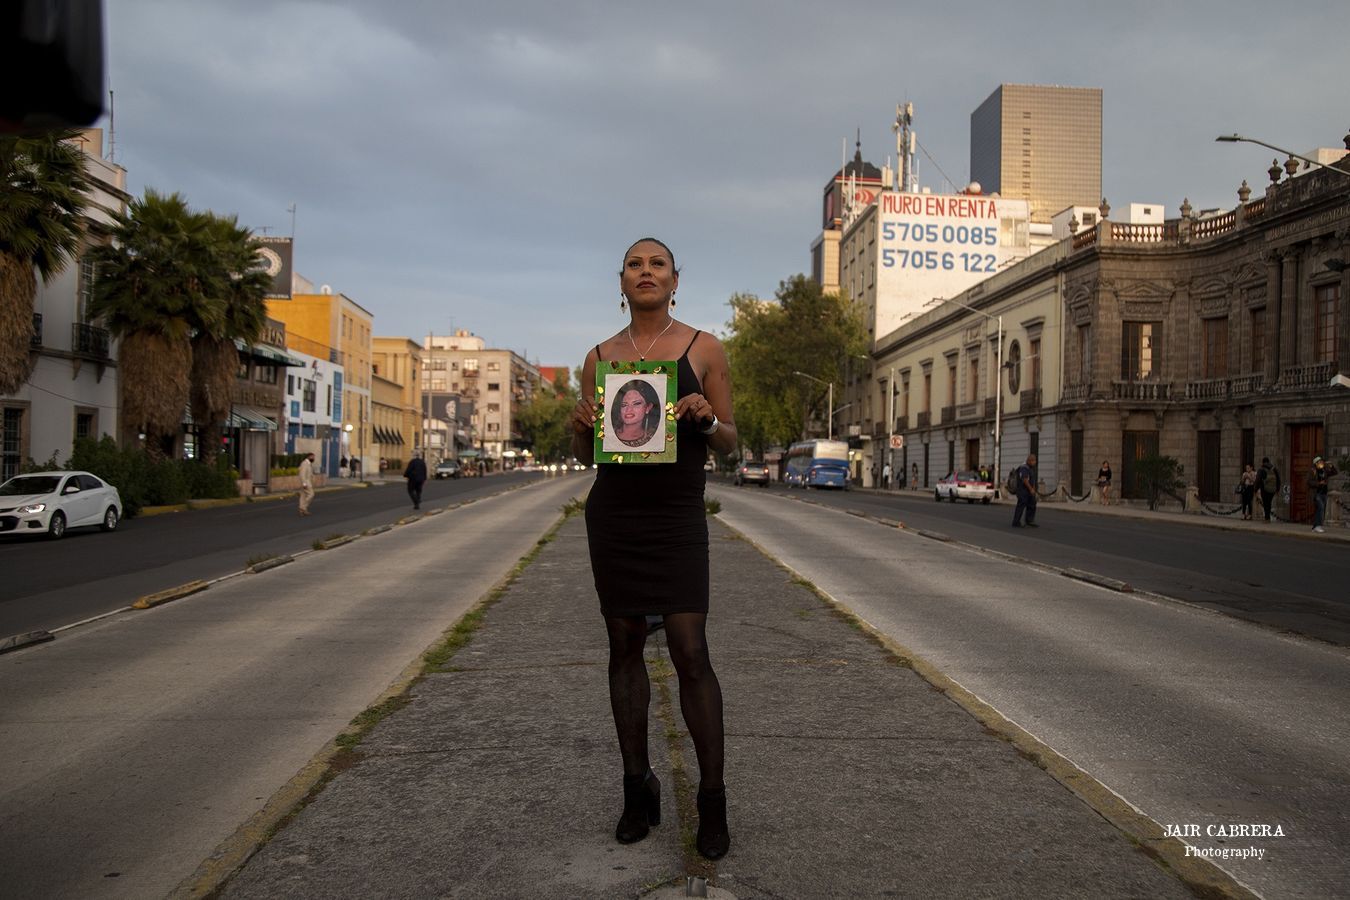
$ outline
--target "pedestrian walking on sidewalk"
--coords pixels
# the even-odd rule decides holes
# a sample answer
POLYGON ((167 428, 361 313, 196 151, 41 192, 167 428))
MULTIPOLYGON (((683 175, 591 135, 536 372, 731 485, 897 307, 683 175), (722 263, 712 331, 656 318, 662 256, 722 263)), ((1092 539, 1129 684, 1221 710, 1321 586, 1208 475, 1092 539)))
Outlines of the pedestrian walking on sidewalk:
POLYGON ((917 462, 912 464, 911 470, 910 489, 913 490, 918 490, 919 474, 917 462))
POLYGON ((1272 518, 1272 502, 1282 484, 1278 469, 1271 462, 1267 456, 1262 461, 1262 466, 1258 471, 1257 482, 1263 507, 1265 521, 1270 522, 1272 518))
POLYGON ((632 245, 624 255, 619 276, 622 310, 629 311, 629 325, 591 350, 583 363, 581 395, 572 417, 574 455, 583 463, 594 463, 595 424, 605 413, 595 400, 597 363, 673 359, 679 398, 673 409, 676 462, 611 464, 601 459, 585 510, 590 559, 609 644, 609 692, 623 766, 624 807, 614 835, 621 844, 642 840, 660 820, 660 782, 651 769, 648 750, 649 680, 643 654, 650 615, 663 615, 667 646, 678 677, 681 710, 695 747, 699 768, 697 850, 709 860, 724 856, 730 844, 726 815, 722 694, 711 664, 705 629, 709 602, 708 526, 704 502, 704 462, 710 449, 724 455, 737 447, 727 357, 719 340, 672 318, 679 278, 673 253, 661 241, 645 238, 632 245))
POLYGON ((424 461, 418 453, 414 453, 403 475, 407 482, 407 489, 409 496, 412 501, 414 510, 419 510, 423 487, 427 479, 427 469, 424 461))
POLYGON ((1242 516, 1243 520, 1251 520, 1253 516, 1254 497, 1258 479, 1255 467, 1250 463, 1246 463, 1239 484, 1242 516))
POLYGON ((1330 478, 1338 474, 1338 470, 1332 465, 1328 463, 1320 456, 1316 456, 1313 461, 1313 467, 1308 480, 1308 485, 1311 492, 1314 505, 1314 521, 1313 532, 1323 533, 1330 478))
POLYGON ((889 489, 892 475, 890 462, 886 462, 883 467, 882 472, 882 485, 883 489, 889 489))
POLYGON ((307 454, 300 464, 298 472, 300 486, 298 500, 299 515, 303 517, 311 515, 309 508, 315 494, 313 482, 313 463, 315 456, 312 452, 307 454))
POLYGON ((1038 527, 1034 521, 1036 513, 1038 480, 1036 470, 1037 458, 1034 453, 1027 457, 1025 464, 1018 468, 1015 476, 1017 484, 1017 502, 1011 527, 1021 527, 1024 514, 1026 527, 1038 527))

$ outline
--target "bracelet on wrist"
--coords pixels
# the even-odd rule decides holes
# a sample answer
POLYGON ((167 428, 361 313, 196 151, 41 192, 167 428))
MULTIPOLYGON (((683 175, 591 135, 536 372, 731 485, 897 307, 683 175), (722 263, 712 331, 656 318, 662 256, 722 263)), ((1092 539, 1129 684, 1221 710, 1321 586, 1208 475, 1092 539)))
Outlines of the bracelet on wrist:
POLYGON ((706 436, 710 436, 716 432, 720 427, 720 422, 714 413, 711 423, 707 426, 700 429, 701 433, 706 436))

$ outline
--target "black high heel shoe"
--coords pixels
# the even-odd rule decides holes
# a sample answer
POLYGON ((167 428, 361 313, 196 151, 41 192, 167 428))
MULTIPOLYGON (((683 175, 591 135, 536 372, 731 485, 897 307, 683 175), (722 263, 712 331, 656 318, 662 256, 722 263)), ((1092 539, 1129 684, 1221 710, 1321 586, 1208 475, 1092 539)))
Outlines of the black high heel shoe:
POLYGON ((623 779, 624 809, 616 828, 615 836, 619 843, 627 844, 639 841, 648 835, 650 826, 660 825, 660 783, 652 770, 648 769, 645 774, 634 776, 625 775, 623 779))
POLYGON ((696 846, 699 853, 709 860, 718 860, 727 853, 730 843, 726 814, 726 799, 725 788, 714 790, 699 789, 696 802, 699 818, 696 846))

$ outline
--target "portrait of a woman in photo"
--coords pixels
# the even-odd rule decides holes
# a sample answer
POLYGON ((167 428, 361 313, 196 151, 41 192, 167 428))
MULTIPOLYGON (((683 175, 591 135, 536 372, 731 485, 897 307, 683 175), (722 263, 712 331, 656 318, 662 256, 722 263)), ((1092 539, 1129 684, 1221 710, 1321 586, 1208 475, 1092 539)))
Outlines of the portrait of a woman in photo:
POLYGON ((611 416, 611 427, 613 435, 629 447, 640 447, 650 442, 655 435, 661 420, 661 405, 654 388, 646 380, 634 379, 624 384, 617 393, 611 416))

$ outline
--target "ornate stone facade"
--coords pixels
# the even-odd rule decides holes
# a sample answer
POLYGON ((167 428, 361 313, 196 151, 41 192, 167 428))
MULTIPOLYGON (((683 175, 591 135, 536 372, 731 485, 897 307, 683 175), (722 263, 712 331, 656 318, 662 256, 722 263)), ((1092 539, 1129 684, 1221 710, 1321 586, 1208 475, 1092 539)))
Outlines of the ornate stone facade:
POLYGON ((992 344, 971 339, 990 330, 991 317, 1003 316, 1005 358, 1018 368, 999 379, 1003 403, 1002 467, 1005 471, 1027 449, 1038 448, 1045 488, 1080 498, 1089 492, 1102 459, 1111 462, 1118 492, 1135 496, 1134 460, 1150 452, 1174 456, 1199 500, 1230 510, 1243 464, 1271 458, 1292 490, 1277 502, 1277 515, 1300 522, 1311 514, 1304 482, 1314 454, 1337 458, 1350 453, 1350 390, 1332 385, 1332 377, 1350 371, 1350 156, 1333 171, 1318 170, 1271 185, 1265 195, 1222 214, 1197 220, 1186 203, 1181 218, 1146 226, 1102 221, 982 283, 877 341, 874 394, 884 399, 892 371, 896 391, 909 390, 896 406, 896 430, 917 453, 935 444, 950 445, 932 465, 964 465, 961 450, 978 436, 982 460, 993 428, 992 344), (941 359, 952 351, 982 360, 977 396, 963 389, 957 395, 964 404, 950 422, 938 416, 952 390, 942 379, 978 370, 941 363, 928 400, 917 393, 919 359, 941 359))

